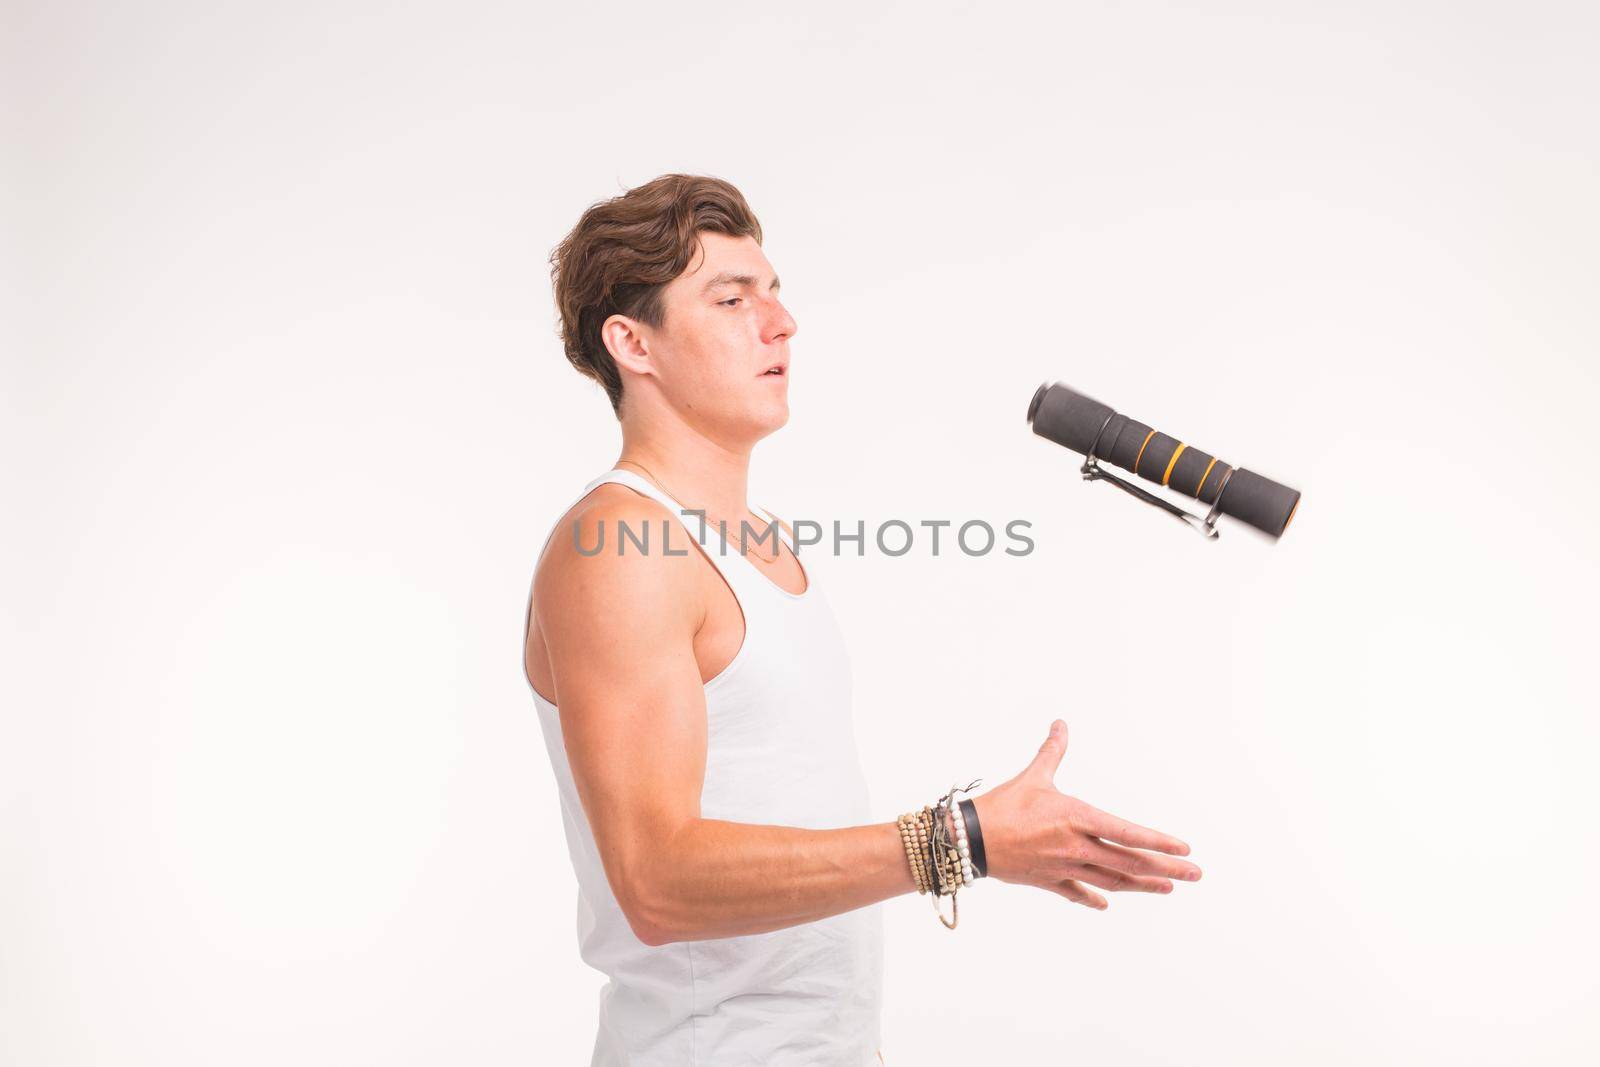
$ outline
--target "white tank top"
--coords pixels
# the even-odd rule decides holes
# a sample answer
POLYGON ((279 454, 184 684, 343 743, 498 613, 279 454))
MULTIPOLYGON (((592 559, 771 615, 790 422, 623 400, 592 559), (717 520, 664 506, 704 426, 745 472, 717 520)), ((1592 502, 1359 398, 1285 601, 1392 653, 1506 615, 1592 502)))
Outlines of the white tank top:
MULTIPOLYGON (((883 918, 878 904, 766 933, 648 946, 635 937, 609 886, 567 759, 557 707, 532 691, 557 784, 566 842, 578 883, 576 914, 580 956, 608 978, 598 996, 598 1029, 590 1067, 719 1067, 743 1064, 880 1066, 883 918)), ((871 802, 854 735, 850 663, 834 616, 811 568, 802 594, 785 592, 739 552, 739 531, 704 524, 646 479, 631 471, 613 468, 590 482, 573 504, 603 482, 619 482, 659 502, 676 518, 670 548, 677 553, 698 542, 735 594, 745 619, 744 641, 729 666, 704 685, 708 733, 701 813, 703 818, 820 829, 870 824, 871 802)), ((650 522, 650 551, 660 551, 661 524, 650 522)), ((616 529, 607 529, 603 552, 616 552, 616 529)))

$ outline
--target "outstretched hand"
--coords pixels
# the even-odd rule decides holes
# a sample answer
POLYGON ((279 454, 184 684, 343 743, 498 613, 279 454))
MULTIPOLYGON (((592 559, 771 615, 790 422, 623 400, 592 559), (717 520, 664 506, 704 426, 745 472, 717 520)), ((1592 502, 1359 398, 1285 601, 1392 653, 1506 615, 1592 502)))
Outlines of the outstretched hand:
POLYGON ((983 835, 988 875, 1004 881, 1047 889, 1099 911, 1108 906, 1106 899, 1083 883, 1114 891, 1171 892, 1173 885, 1168 879, 1199 880, 1202 871, 1193 863, 1169 857, 1188 855, 1189 846, 1174 837, 1118 818, 1057 790, 1053 779, 1067 748, 1067 724, 1057 719, 1032 762, 1014 778, 974 798, 983 835))

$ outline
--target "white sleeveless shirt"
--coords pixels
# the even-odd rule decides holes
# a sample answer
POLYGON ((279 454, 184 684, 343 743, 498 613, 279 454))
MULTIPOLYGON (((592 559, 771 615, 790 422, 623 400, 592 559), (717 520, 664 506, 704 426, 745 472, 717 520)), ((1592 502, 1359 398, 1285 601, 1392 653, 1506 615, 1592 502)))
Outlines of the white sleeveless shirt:
MULTIPOLYGON (((566 757, 557 707, 532 691, 558 790, 565 836, 578 885, 576 913, 580 957, 608 977, 598 996, 598 1029, 590 1067, 879 1066, 883 963, 882 913, 876 904, 803 924, 758 934, 647 946, 635 936, 612 893, 566 757)), ((870 798, 853 731, 851 666, 834 615, 810 568, 801 594, 785 592, 739 552, 739 530, 719 531, 634 472, 614 468, 592 480, 572 504, 604 482, 618 482, 659 502, 674 516, 668 548, 678 554, 698 543, 732 589, 745 618, 745 639, 731 663, 704 686, 708 731, 701 813, 703 818, 818 829, 871 824, 870 798)), ((661 551, 662 522, 651 520, 649 551, 661 551)), ((617 530, 608 529, 602 552, 617 552, 617 530)))

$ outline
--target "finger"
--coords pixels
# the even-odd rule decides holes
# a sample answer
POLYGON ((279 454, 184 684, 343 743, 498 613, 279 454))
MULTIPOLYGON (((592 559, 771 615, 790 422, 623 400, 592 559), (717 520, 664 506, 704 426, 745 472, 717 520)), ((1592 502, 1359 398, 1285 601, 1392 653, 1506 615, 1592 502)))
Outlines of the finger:
POLYGON ((1085 831, 1100 837, 1138 848, 1153 850, 1181 856, 1189 855, 1190 849, 1187 844, 1174 837, 1120 818, 1085 804, 1081 820, 1085 831))
POLYGON ((1197 881, 1201 875, 1200 868, 1189 861, 1173 858, 1157 853, 1135 851, 1102 841, 1095 836, 1086 836, 1083 840, 1083 861, 1133 875, 1161 876, 1189 881, 1197 881))
POLYGON ((1105 899, 1092 891, 1084 888, 1076 881, 1070 879, 1057 883, 1051 887, 1054 892, 1096 910, 1104 910, 1108 905, 1105 899))
POLYGON ((1084 864, 1077 868, 1077 878, 1104 889, 1115 891, 1137 891, 1163 894, 1172 892, 1173 885, 1168 879, 1133 875, 1092 864, 1084 864))
POLYGON ((1067 727, 1064 721, 1058 719, 1053 721, 1048 735, 1027 769, 1027 773, 1040 777, 1053 784, 1053 777, 1059 767, 1067 746, 1067 727))

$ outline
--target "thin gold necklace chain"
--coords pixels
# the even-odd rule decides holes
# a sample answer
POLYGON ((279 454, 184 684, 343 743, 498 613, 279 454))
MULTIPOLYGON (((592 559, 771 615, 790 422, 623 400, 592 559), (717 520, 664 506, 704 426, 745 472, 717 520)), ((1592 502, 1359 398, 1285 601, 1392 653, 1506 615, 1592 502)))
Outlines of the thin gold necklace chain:
MULTIPOLYGON (((684 507, 680 498, 674 493, 656 476, 645 466, 635 461, 618 459, 618 463, 626 463, 639 468, 670 498, 679 503, 679 507, 684 507)), ((703 509, 685 509, 691 511, 698 510, 703 518, 709 519, 703 509)))
MULTIPOLYGON (((627 463, 640 469, 653 482, 664 492, 675 501, 678 501, 677 495, 671 492, 657 476, 642 464, 635 461, 623 460, 619 460, 618 463, 627 463)), ((679 502, 682 507, 681 501, 679 502)))

